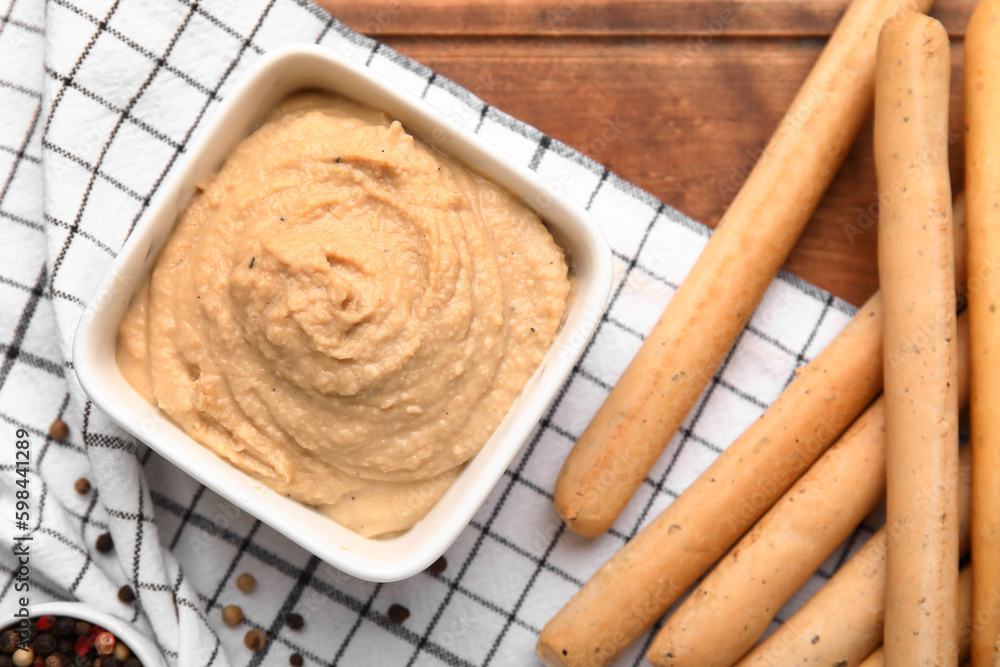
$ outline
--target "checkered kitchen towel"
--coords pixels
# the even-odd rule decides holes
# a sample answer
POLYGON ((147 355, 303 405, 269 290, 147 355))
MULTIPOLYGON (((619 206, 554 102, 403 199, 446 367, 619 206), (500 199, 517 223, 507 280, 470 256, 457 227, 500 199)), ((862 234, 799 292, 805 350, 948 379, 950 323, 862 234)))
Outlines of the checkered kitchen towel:
MULTIPOLYGON (((708 230, 617 177, 590 159, 478 100, 467 91, 371 39, 355 34, 306 0, 40 0, 4 0, 0 24, 0 490, 0 624, 9 618, 19 596, 10 548, 13 533, 14 445, 19 428, 31 443, 31 601, 79 598, 136 623, 156 639, 173 665, 283 665, 296 652, 310 665, 530 665, 538 630, 596 569, 688 485, 778 394, 798 366, 815 355, 849 319, 851 307, 789 275, 781 275, 718 375, 612 532, 587 540, 566 532, 552 509, 551 492, 561 462, 706 242, 708 230), (74 329, 93 289, 189 141, 248 67, 267 49, 292 42, 316 42, 373 68, 515 156, 585 205, 602 224, 614 248, 618 277, 610 309, 569 381, 492 495, 436 568, 403 582, 375 585, 341 574, 197 484, 127 436, 89 403, 75 380, 69 351, 74 329), (221 624, 220 608, 230 603, 243 607, 246 627, 233 629, 221 624), (248 627, 265 631, 268 645, 255 655, 242 645, 248 627), (258 580, 254 593, 240 593, 234 579, 246 571, 258 580), (70 436, 60 443, 47 433, 56 418, 69 424, 70 436), (115 591, 128 582, 139 597, 129 606, 118 601, 115 591), (116 548, 98 554, 94 538, 110 531, 116 548), (296 632, 282 623, 288 612, 301 613, 306 625, 296 632), (80 496, 72 487, 78 477, 89 477, 94 489, 80 496), (405 620, 388 610, 395 604, 411 612, 405 620)), ((862 528, 805 588, 813 591, 865 534, 862 528)), ((632 647, 620 664, 639 664, 649 637, 632 647)))

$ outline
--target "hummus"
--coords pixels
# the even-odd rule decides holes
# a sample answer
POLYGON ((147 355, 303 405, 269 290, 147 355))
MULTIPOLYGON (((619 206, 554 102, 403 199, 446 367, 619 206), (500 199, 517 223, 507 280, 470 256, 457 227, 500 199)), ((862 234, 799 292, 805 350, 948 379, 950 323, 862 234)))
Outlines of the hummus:
POLYGON ((430 510, 495 430, 552 343, 570 299, 572 282, 565 254, 536 215, 521 201, 419 142, 384 114, 328 94, 310 93, 290 97, 232 152, 216 175, 200 184, 120 324, 116 359, 125 378, 193 438, 276 491, 315 508, 363 536, 383 536, 408 529, 430 510))

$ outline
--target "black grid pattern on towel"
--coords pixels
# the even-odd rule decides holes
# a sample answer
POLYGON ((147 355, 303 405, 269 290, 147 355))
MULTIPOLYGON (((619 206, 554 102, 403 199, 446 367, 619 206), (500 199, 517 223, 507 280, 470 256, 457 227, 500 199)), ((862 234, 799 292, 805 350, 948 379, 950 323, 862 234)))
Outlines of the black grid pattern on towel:
MULTIPOLYGON (((132 2, 90 3, 50 0, 48 12, 69 12, 89 34, 75 62, 46 68, 38 89, 0 78, 0 87, 35 112, 21 137, 0 136, 0 154, 11 157, 0 193, 0 224, 25 241, 49 246, 14 267, 0 265, 0 280, 12 325, 0 345, 0 422, 28 430, 40 445, 33 469, 42 489, 38 519, 42 531, 78 557, 79 568, 68 584, 44 584, 42 590, 53 597, 63 597, 104 566, 88 547, 110 522, 133 522, 137 539, 133 571, 125 575, 140 589, 173 597, 175 604, 202 610, 220 638, 207 664, 215 662, 220 646, 231 664, 284 664, 293 651, 315 665, 518 665, 531 663, 534 638, 547 618, 614 550, 629 539, 684 488, 675 475, 683 469, 688 479, 728 445, 726 434, 757 416, 791 377, 844 324, 852 308, 784 271, 771 287, 777 301, 761 307, 625 515, 594 550, 564 530, 551 511, 551 479, 579 430, 628 361, 603 358, 616 350, 634 348, 682 276, 673 274, 672 238, 681 245, 703 243, 709 231, 621 179, 587 157, 490 107, 462 88, 388 48, 355 33, 304 0, 269 0, 253 10, 225 5, 242 20, 237 26, 209 3, 178 1, 184 16, 159 46, 148 45, 115 20, 132 2), (316 41, 354 57, 456 114, 454 119, 512 150, 532 168, 552 178, 592 211, 610 235, 620 270, 612 300, 580 362, 524 448, 474 520, 447 554, 448 568, 394 584, 370 584, 342 575, 179 473, 161 459, 110 428, 90 428, 98 418, 89 402, 73 417, 65 384, 72 368, 57 345, 37 346, 27 332, 44 331, 57 337, 53 312, 62 327, 82 312, 88 293, 75 277, 82 261, 107 261, 126 238, 195 131, 241 69, 283 38, 263 34, 279 20, 295 28, 283 41, 316 41), (96 492, 79 507, 63 496, 57 501, 75 522, 65 534, 45 525, 44 510, 52 476, 42 463, 51 449, 85 470, 88 448, 120 449, 123 456, 139 456, 149 481, 154 507, 144 506, 141 487, 134 507, 103 507, 96 492), (51 160, 84 181, 71 209, 31 217, 4 205, 18 174, 40 178, 41 162, 51 160), (214 82, 185 68, 174 50, 191 49, 183 40, 194 24, 234 40, 229 58, 219 60, 214 82), (164 80, 183 83, 201 102, 191 108, 184 127, 157 127, 141 107, 164 80), (149 68, 136 86, 118 99, 87 71, 106 57, 109 42, 149 68), (141 544, 155 515, 156 530, 182 565, 173 587, 150 582, 141 567, 141 544), (86 103, 113 120, 96 146, 71 146, 55 130, 86 103), (125 140, 159 148, 157 168, 133 183, 115 166, 116 152, 125 140), (265 650, 252 655, 241 649, 242 637, 218 623, 219 608, 234 602, 243 605, 248 627, 262 630, 268 638, 265 650), (113 196, 132 203, 115 236, 88 219, 90 208, 113 196), (736 370, 753 354, 765 356, 776 367, 764 392, 736 370), (237 573, 253 571, 262 588, 257 598, 243 603, 233 587, 237 573), (4 391, 30 395, 40 407, 28 416, 5 408, 4 391), (65 443, 49 438, 45 425, 57 416, 79 426, 65 443), (392 622, 386 607, 404 601, 414 614, 402 625, 392 622), (286 613, 302 611, 308 626, 299 633, 283 627, 286 613), (737 405, 739 414, 730 429, 719 428, 720 411, 737 405), (193 583, 199 599, 180 599, 176 593, 185 579, 193 583), (609 213, 625 198, 632 209, 624 222, 609 213), (522 534, 518 516, 533 512, 538 524, 522 534)), ((810 585, 827 578, 872 532, 875 522, 861 527, 827 562, 810 585)), ((13 30, 38 39, 45 28, 12 17, 20 0, 10 0, 0 23, 0 44, 13 30)), ((640 664, 652 632, 627 653, 621 664, 640 664)), ((10 603, 13 572, 4 565, 0 603, 10 603)))

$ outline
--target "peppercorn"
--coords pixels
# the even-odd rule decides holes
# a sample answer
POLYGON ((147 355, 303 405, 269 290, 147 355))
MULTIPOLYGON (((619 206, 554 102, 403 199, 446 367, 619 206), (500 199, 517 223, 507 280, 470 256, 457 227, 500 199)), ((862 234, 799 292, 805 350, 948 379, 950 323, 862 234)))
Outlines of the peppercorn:
POLYGON ((388 617, 390 621, 396 624, 401 624, 410 617, 410 611, 404 606, 397 604, 390 605, 388 612, 388 617))
POLYGON ((128 657, 124 663, 124 667, 143 667, 139 660, 134 657, 128 657))
POLYGON ((285 622, 288 627, 293 630, 301 630, 304 625, 304 619, 299 613, 288 613, 285 618, 285 622))
POLYGON ((68 637, 56 637, 56 649, 59 653, 70 654, 74 652, 74 645, 75 643, 73 639, 68 637))
POLYGON ((64 667, 64 662, 62 658, 57 654, 52 654, 47 657, 44 664, 44 667, 64 667))
POLYGON ((38 635, 34 642, 34 649, 39 653, 45 655, 51 654, 55 649, 55 639, 52 634, 45 632, 38 635))
POLYGON ((135 595, 133 589, 128 585, 123 585, 118 591, 117 596, 120 601, 125 604, 131 604, 135 599, 135 595))
POLYGON ((86 621, 78 620, 75 624, 75 634, 78 636, 89 636, 93 628, 92 624, 86 621))
POLYGON ((234 627, 240 624, 244 618, 242 610, 239 606, 233 605, 228 605, 221 611, 222 619, 225 624, 231 627, 234 627))
POLYGON ((236 585, 239 590, 244 593, 251 593, 255 588, 256 582, 253 576, 247 573, 245 573, 238 576, 236 581, 236 585))
POLYGON ((99 553, 105 554, 111 551, 114 546, 112 536, 106 532, 97 537, 95 545, 96 548, 99 553))
POLYGON ((108 656, 113 652, 116 641, 113 634, 105 631, 98 634, 94 638, 94 645, 98 653, 102 656, 108 656))
POLYGON ((0 653, 0 667, 13 667, 13 663, 11 655, 6 653, 0 653))
POLYGON ((93 661, 88 655, 84 654, 85 655, 75 655, 73 663, 74 667, 93 667, 93 661))
POLYGON ((74 633, 76 623, 74 619, 67 617, 59 617, 56 622, 54 627, 54 631, 57 637, 63 637, 72 636, 74 633))
POLYGON ((26 649, 20 648, 15 651, 12 656, 12 662, 17 667, 30 667, 34 660, 34 651, 30 646, 26 649))
POLYGON ((244 638, 244 643, 247 648, 254 652, 257 652, 264 648, 266 642, 266 638, 263 632, 258 629, 254 629, 247 632, 244 638))
POLYGON ((77 638, 74 648, 74 652, 78 655, 85 655, 89 653, 94 644, 93 639, 90 635, 85 635, 77 638))
POLYGON ((54 420, 49 427, 49 436, 58 441, 63 441, 69 436, 69 429, 66 423, 59 419, 54 420))
POLYGON ((301 667, 304 663, 303 657, 299 653, 295 653, 290 656, 289 660, 289 664, 293 667, 301 667))
POLYGON ((441 556, 433 563, 429 566, 428 570, 433 573, 437 574, 441 574, 446 570, 447 566, 447 561, 445 557, 441 556))
POLYGON ((112 655, 107 655, 99 658, 100 663, 100 667, 121 667, 121 663, 112 655))
POLYGON ((0 651, 10 654, 16 650, 20 641, 20 637, 19 633, 13 630, 9 630, 0 634, 0 651))
POLYGON ((121 662, 125 661, 125 660, 131 656, 131 652, 129 648, 123 643, 119 641, 115 645, 113 653, 114 657, 121 662))

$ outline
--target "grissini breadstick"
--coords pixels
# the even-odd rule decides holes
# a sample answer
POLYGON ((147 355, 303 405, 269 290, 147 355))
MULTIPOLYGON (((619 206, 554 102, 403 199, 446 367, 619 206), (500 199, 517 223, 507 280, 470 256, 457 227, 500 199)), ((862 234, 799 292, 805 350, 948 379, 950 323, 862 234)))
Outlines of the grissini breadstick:
MULTIPOLYGON (((857 419, 834 446, 813 465, 712 570, 665 623, 646 655, 653 665, 675 667, 729 667, 743 656, 766 630, 778 611, 876 506, 885 495, 885 402, 881 396, 857 419)), ((958 384, 961 405, 968 402, 968 336, 967 317, 958 328, 959 367, 958 384)))
MULTIPOLYGON (((855 667, 882 643, 885 608, 887 527, 882 527, 846 564, 789 619, 739 661, 735 667, 785 667, 789 665, 813 665, 855 667)), ((971 472, 971 447, 962 447, 959 456, 959 551, 964 554, 969 548, 969 519, 971 472)))
MULTIPOLYGON (((882 310, 880 294, 873 295, 842 332, 808 365, 769 408, 689 488, 597 572, 575 597, 542 629, 536 651, 548 665, 607 665, 648 629, 707 569, 725 553, 864 409, 882 388, 882 310)), ((956 200, 956 283, 965 284, 965 247, 964 218, 956 200)))
POLYGON ((904 8, 928 9, 933 0, 853 0, 752 172, 718 225, 717 229, 639 351, 569 455, 557 480, 554 496, 555 508, 573 532, 591 537, 607 530, 615 521, 686 416, 742 330, 800 234, 841 163, 869 111, 872 96, 877 31, 885 19, 904 8))
POLYGON ((720 455, 702 475, 596 573, 574 598, 542 629, 536 651, 547 665, 607 665, 650 626, 766 511, 872 400, 882 387, 881 298, 878 293, 869 300, 827 348, 801 370, 789 386, 756 422, 720 455))
MULTIPOLYGON (((972 597, 973 573, 970 566, 965 566, 960 572, 958 585, 959 593, 959 643, 958 647, 959 659, 959 664, 963 664, 970 657, 970 641, 973 627, 972 618, 972 597)), ((870 656, 860 663, 859 667, 884 667, 885 662, 884 653, 884 648, 880 646, 870 656)))
POLYGON ((1000 666, 997 642, 1000 637, 1000 609, 996 604, 996 595, 1000 590, 1000 408, 1000 279, 1000 112, 1000 0, 987 0, 975 8, 967 30, 965 52, 966 179, 968 186, 968 234, 971 247, 969 261, 977 280, 969 294, 974 396, 970 411, 974 463, 972 510, 973 601, 974 614, 983 621, 977 625, 972 640, 972 667, 1000 666))
POLYGON ((958 401, 955 341, 955 303, 951 197, 947 154, 950 53, 947 33, 939 22, 921 14, 904 14, 889 19, 881 30, 877 55, 874 147, 880 195, 879 272, 885 310, 884 325, 888 548, 884 642, 886 661, 892 667, 940 666, 957 664, 957 586, 958 563, 957 488, 958 401))

